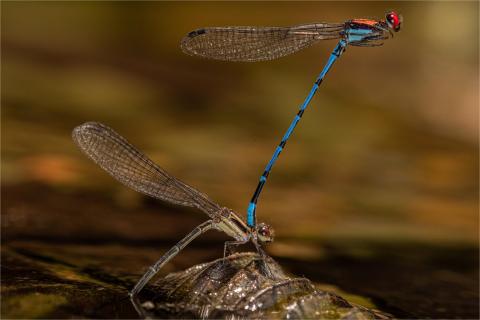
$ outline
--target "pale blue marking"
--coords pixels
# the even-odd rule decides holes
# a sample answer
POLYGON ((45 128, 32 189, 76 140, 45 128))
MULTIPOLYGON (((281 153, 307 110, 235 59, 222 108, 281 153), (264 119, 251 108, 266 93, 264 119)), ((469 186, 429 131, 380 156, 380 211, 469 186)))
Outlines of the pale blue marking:
POLYGON ((276 150, 275 151, 273 156, 267 165, 265 169, 266 172, 268 173, 273 165, 275 161, 276 160, 283 149, 281 146, 277 146, 276 150))
POLYGON ((248 207, 247 222, 248 226, 252 227, 255 226, 255 210, 256 204, 252 202, 250 202, 248 207))
POLYGON ((290 125, 282 139, 282 143, 284 141, 286 142, 288 140, 296 125, 301 118, 297 115, 294 119, 294 120, 290 125))
POLYGON ((350 42, 360 42, 364 40, 367 37, 373 34, 373 31, 368 29, 350 29, 349 31, 348 29, 346 33, 347 37, 347 41, 350 42))

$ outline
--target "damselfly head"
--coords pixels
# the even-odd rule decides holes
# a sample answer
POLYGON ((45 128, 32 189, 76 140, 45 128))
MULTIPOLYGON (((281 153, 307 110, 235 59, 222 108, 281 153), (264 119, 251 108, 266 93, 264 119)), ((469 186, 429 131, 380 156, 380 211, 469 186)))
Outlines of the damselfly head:
POLYGON ((400 31, 401 25, 403 21, 403 17, 395 12, 393 11, 386 13, 386 20, 388 27, 396 32, 400 31))
POLYGON ((258 240, 263 243, 273 242, 275 234, 274 230, 271 226, 264 223, 259 223, 256 228, 258 240))

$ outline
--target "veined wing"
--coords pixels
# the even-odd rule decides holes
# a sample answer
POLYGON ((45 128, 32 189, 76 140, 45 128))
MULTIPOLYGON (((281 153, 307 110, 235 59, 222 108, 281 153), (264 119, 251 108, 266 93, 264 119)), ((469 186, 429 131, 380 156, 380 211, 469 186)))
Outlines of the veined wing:
POLYGON ((327 39, 336 39, 341 37, 341 33, 344 29, 344 24, 317 23, 319 24, 312 24, 289 27, 221 27, 198 29, 191 32, 181 40, 181 48, 185 53, 219 60, 232 61, 245 61, 249 62, 275 59, 293 53, 310 46, 317 41, 327 39))
POLYGON ((124 138, 108 127, 102 124, 94 122, 88 122, 75 128, 72 133, 73 139, 83 152, 97 164, 116 179, 132 189, 150 196, 176 204, 198 208, 206 213, 211 217, 220 210, 220 206, 215 203, 203 194, 172 176, 157 165, 145 155, 134 147, 124 138))

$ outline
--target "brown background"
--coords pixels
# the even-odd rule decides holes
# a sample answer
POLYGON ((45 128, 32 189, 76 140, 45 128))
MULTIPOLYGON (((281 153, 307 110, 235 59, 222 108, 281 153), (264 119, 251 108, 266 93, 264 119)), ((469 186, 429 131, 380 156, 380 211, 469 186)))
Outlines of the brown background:
MULTIPOLYGON (((199 213, 151 201, 117 183, 80 153, 71 140, 71 129, 90 119, 105 123, 129 139, 167 171, 243 215, 258 178, 336 42, 329 40, 289 57, 263 63, 231 63, 212 61, 184 55, 177 44, 186 33, 198 27, 232 25, 289 25, 323 21, 338 22, 357 17, 381 17, 393 4, 380 2, 279 2, 205 3, 173 2, 123 3, 2 2, 2 226, 4 246, 36 253, 46 243, 55 248, 68 244, 92 245, 81 252, 88 254, 105 245, 104 250, 116 250, 115 265, 133 264, 128 271, 137 275, 168 247, 205 218, 199 213), (125 250, 133 244, 147 248, 133 256, 125 250)), ((275 226, 277 241, 267 249, 274 257, 287 260, 291 271, 364 295, 385 299, 409 315, 475 315, 472 297, 478 289, 478 132, 478 2, 402 2, 394 6, 405 17, 402 31, 380 48, 349 48, 330 72, 272 172, 258 204, 258 218, 275 226), (346 274, 355 273, 355 260, 342 264, 343 275, 337 277, 323 270, 318 262, 343 250, 350 257, 372 257, 379 246, 416 266, 423 265, 413 258, 433 255, 436 260, 426 259, 425 275, 447 292, 457 285, 466 290, 466 298, 448 296, 440 303, 431 296, 422 314, 415 298, 405 305, 394 304, 424 285, 413 278, 410 291, 399 293, 400 300, 387 300, 389 289, 382 293, 362 291, 346 274), (456 305, 443 313, 437 309, 456 299, 471 302, 467 308, 456 305), (309 271, 300 261, 317 261, 318 270, 309 271), (458 262, 462 268, 451 267, 458 262)), ((197 262, 221 256, 222 244, 215 234, 199 239, 197 262)), ((175 265, 165 272, 193 264, 187 256, 185 264, 175 265)), ((374 264, 378 266, 390 259, 382 255, 374 264)), ((380 282, 387 282, 399 273, 389 273, 380 282)), ((417 273, 401 266, 400 271, 417 273)))

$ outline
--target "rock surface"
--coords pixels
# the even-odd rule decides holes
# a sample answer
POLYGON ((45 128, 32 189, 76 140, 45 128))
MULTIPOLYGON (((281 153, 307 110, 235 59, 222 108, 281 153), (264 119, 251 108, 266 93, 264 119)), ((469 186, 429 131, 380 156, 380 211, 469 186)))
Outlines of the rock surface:
MULTIPOLYGON (((59 189, 36 184, 2 188, 1 297, 1 318, 132 318, 139 317, 126 295, 149 266, 190 230, 204 220, 198 213, 179 210, 147 202, 135 209, 113 205, 108 194, 59 189)), ((352 303, 391 314, 396 318, 478 319, 478 247, 464 244, 451 245, 403 241, 377 242, 355 239, 348 241, 280 238, 266 248, 287 273, 306 277, 320 290, 330 292, 352 303)), ((221 257, 223 253, 223 242, 228 239, 219 233, 211 232, 193 242, 161 270, 157 279, 221 257)), ((142 292, 141 299, 159 302, 155 297, 161 283, 152 282, 142 292)))
POLYGON ((236 254, 207 263, 194 266, 184 271, 172 273, 157 282, 155 286, 156 295, 152 299, 142 302, 139 310, 147 317, 170 318, 235 319, 240 318, 273 319, 390 319, 389 315, 351 304, 338 295, 317 289, 308 279, 291 277, 287 276, 278 264, 268 256, 264 262, 257 254, 250 252, 236 254))

